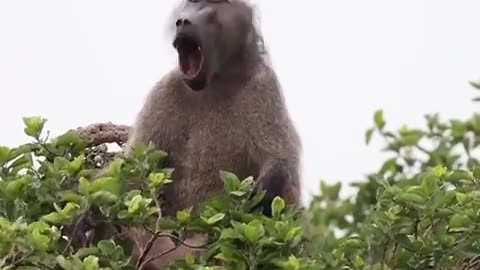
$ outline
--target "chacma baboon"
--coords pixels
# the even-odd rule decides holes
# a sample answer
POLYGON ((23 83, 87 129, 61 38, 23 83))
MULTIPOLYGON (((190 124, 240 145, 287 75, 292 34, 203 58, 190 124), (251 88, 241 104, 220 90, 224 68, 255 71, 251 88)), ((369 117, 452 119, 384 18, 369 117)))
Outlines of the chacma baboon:
POLYGON ((183 2, 175 19, 175 34, 172 43, 178 54, 179 65, 160 80, 148 95, 144 106, 139 113, 128 141, 126 153, 138 143, 152 143, 169 154, 168 161, 174 169, 173 182, 164 188, 162 215, 174 215, 179 210, 197 206, 210 197, 223 191, 223 184, 219 176, 220 170, 230 171, 242 178, 254 176, 258 190, 266 190, 266 195, 261 205, 265 214, 270 214, 270 204, 275 196, 281 196, 287 203, 298 204, 300 197, 300 160, 301 142, 289 115, 275 72, 267 62, 261 36, 254 22, 254 8, 243 0, 189 0, 183 2))

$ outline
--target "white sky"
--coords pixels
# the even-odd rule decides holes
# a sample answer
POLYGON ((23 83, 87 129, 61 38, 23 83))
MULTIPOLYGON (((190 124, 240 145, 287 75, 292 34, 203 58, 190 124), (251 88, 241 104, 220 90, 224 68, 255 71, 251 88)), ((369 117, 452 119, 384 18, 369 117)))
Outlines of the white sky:
MULTIPOLYGON (((410 125, 421 124, 425 113, 438 112, 447 117, 466 117, 477 108, 469 100, 475 93, 468 85, 469 80, 480 78, 480 1, 414 0, 395 1, 373 0, 298 0, 294 1, 256 0, 261 12, 261 24, 274 65, 277 69, 292 116, 296 122, 304 144, 304 180, 305 201, 310 193, 317 192, 319 179, 345 182, 358 179, 377 168, 386 156, 379 152, 379 143, 369 147, 364 145, 364 132, 371 125, 373 111, 379 108, 385 109, 388 125, 396 128, 405 123, 410 125)), ((55 135, 68 129, 102 121, 131 124, 147 93, 160 77, 176 64, 175 52, 165 34, 165 24, 174 0, 153 1, 97 0, 72 1, 68 0, 0 0, 0 115, 3 126, 0 131, 0 144, 15 145, 29 140, 23 135, 22 116, 39 115, 49 118, 46 128, 55 135)))

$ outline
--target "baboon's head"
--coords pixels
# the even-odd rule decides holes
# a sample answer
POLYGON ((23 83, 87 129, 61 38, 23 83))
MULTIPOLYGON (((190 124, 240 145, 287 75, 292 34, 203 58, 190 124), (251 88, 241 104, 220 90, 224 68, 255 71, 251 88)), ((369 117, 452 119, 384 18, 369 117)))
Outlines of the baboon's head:
POLYGON ((202 90, 216 78, 243 61, 247 61, 246 58, 256 53, 261 39, 254 25, 253 8, 243 0, 185 0, 175 14, 175 32, 173 46, 177 51, 179 68, 188 87, 195 91, 202 90))

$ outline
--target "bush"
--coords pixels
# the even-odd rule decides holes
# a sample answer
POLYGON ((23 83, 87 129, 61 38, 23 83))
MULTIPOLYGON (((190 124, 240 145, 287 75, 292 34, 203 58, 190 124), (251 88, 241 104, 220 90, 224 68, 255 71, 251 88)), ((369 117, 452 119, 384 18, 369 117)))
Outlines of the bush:
MULTIPOLYGON (((375 135, 385 139, 385 151, 391 154, 390 158, 364 180, 353 183, 355 194, 346 198, 340 197, 342 185, 321 182, 320 192, 305 209, 297 209, 277 197, 272 203, 273 217, 267 217, 251 210, 264 194, 253 195, 253 178, 241 179, 228 171, 219 172, 226 191, 203 204, 198 215, 185 208, 172 218, 160 218, 161 201, 152 196, 172 182, 170 178, 173 168, 163 168, 160 163, 168 154, 150 145, 137 146, 134 157, 128 159, 118 155, 108 164, 106 176, 93 177, 99 166, 99 159, 91 153, 98 151, 74 130, 52 139, 42 137, 46 120, 40 117, 24 117, 25 132, 33 141, 14 148, 0 146, 0 269, 89 269, 139 269, 143 263, 130 260, 131 243, 122 238, 122 234, 114 230, 118 224, 125 227, 144 226, 152 233, 152 241, 160 237, 169 237, 181 246, 187 232, 202 232, 208 235, 209 242, 204 253, 177 262, 171 269, 359 269, 452 269, 456 266, 462 270, 462 264, 473 264, 480 253, 480 161, 475 155, 480 144, 480 113, 466 120, 442 120, 438 114, 427 115, 425 128, 402 127, 397 131, 387 130, 383 111, 374 112, 374 126, 366 131, 365 138, 368 144, 375 135), (128 191, 126 178, 145 179, 135 190, 128 191), (87 234, 89 226, 96 228, 94 234, 87 234), (173 230, 168 234, 159 232, 164 229, 173 230)), ((471 83, 479 90, 480 84, 471 83)))

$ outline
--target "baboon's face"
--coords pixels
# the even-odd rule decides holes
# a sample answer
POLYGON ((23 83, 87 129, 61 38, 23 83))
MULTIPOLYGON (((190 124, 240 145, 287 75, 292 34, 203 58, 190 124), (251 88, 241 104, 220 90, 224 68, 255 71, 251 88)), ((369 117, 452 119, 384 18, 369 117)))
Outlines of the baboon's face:
POLYGON ((231 61, 244 47, 249 32, 253 26, 252 17, 252 10, 245 2, 238 0, 187 0, 184 4, 176 20, 176 31, 173 44, 178 53, 179 68, 183 74, 185 83, 194 91, 199 91, 204 89, 212 80, 214 76, 219 75, 227 69, 231 61))

